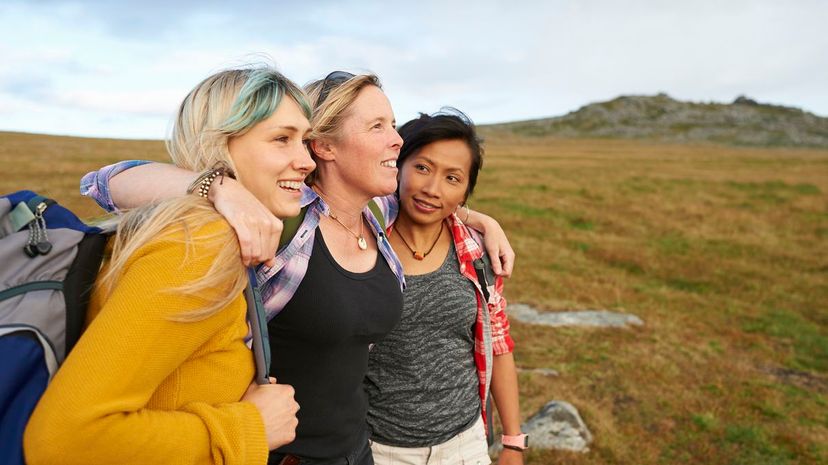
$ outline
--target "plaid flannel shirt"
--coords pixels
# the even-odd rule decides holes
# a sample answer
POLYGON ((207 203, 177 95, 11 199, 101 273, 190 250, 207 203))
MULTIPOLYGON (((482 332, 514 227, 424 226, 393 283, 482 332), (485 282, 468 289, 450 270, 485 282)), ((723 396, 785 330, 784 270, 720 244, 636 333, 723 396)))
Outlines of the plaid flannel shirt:
MULTIPOLYGON (((321 215, 329 215, 330 209, 321 197, 304 184, 302 188, 301 207, 309 206, 304 219, 292 240, 276 254, 276 264, 271 268, 261 265, 257 267, 257 276, 264 306, 269 320, 278 314, 293 296, 305 275, 313 248, 313 240, 321 215)), ((97 171, 88 173, 81 179, 81 194, 93 198, 100 206, 108 211, 118 211, 111 198, 109 187, 109 179, 122 171, 150 162, 144 161, 130 160, 107 166, 97 171)), ((402 267, 382 228, 367 206, 363 211, 363 215, 369 223, 376 238, 379 251, 397 277, 402 292, 404 288, 404 277, 402 267)), ((383 202, 383 214, 397 213, 393 207, 383 202)))

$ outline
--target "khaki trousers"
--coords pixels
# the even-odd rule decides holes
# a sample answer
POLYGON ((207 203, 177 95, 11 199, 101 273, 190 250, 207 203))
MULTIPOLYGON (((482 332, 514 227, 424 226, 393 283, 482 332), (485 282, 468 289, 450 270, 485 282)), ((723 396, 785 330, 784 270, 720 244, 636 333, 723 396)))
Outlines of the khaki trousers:
POLYGON ((381 444, 375 441, 371 444, 375 465, 486 465, 491 464, 482 417, 479 417, 474 425, 445 442, 431 447, 399 447, 381 444))

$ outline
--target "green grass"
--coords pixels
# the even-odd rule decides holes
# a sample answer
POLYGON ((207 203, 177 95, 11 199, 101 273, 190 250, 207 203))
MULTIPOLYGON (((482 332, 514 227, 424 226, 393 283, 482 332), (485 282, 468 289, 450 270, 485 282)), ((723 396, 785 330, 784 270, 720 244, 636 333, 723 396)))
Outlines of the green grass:
POLYGON ((780 441, 773 441, 761 427, 753 425, 729 425, 725 427, 723 440, 725 452, 730 452, 734 456, 731 463, 749 465, 787 465, 794 456, 790 450, 780 441))
POLYGON ((772 338, 776 346, 788 353, 784 365, 795 369, 814 370, 824 372, 828 371, 828 332, 821 326, 792 311, 783 309, 771 309, 756 317, 752 318, 743 324, 743 329, 749 333, 760 333, 772 338))
POLYGON ((672 232, 674 233, 668 233, 660 237, 655 240, 655 245, 659 252, 666 255, 686 255, 690 250, 690 242, 680 233, 672 232))

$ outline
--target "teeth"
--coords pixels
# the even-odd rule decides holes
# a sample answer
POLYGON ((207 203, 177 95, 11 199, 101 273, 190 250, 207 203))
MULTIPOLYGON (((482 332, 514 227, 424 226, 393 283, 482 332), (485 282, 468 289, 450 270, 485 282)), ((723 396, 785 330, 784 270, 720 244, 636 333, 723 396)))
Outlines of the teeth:
POLYGON ((396 168, 396 160, 389 160, 381 163, 381 166, 386 167, 392 168, 396 168))
POLYGON ((301 187, 302 183, 298 181, 278 181, 277 184, 279 187, 294 190, 299 190, 301 187))

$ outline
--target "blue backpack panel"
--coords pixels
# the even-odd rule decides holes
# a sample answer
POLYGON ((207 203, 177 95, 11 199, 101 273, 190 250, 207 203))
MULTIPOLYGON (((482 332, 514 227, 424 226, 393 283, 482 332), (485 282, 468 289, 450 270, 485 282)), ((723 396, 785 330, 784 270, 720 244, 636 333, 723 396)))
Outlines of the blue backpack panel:
POLYGON ((83 329, 90 294, 99 269, 108 235, 99 228, 86 225, 71 212, 51 200, 29 191, 22 191, 0 197, 0 308, 0 426, 0 464, 23 464, 22 439, 24 428, 38 400, 60 364, 77 341, 83 329))

